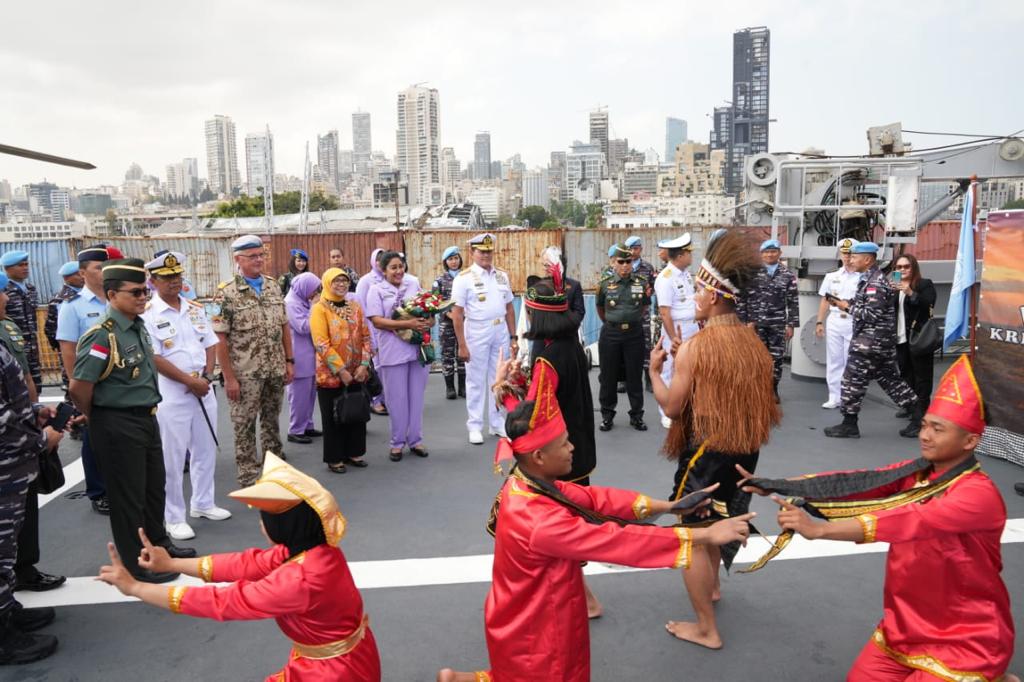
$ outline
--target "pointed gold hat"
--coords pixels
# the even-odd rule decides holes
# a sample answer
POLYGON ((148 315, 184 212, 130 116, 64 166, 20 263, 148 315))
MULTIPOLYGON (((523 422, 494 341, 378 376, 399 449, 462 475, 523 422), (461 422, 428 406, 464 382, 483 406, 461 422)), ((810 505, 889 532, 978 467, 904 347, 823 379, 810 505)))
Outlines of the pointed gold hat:
POLYGON ((272 514, 282 513, 304 502, 314 509, 320 517, 328 544, 336 547, 344 535, 347 521, 341 514, 334 496, 315 479, 300 471, 269 451, 265 455, 261 478, 251 486, 229 493, 230 497, 272 514))

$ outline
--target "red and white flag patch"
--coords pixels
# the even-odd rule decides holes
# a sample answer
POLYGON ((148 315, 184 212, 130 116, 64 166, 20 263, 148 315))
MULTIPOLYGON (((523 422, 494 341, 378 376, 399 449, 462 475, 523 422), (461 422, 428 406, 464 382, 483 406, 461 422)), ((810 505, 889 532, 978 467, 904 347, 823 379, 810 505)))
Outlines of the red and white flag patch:
POLYGON ((95 357, 101 360, 107 360, 109 355, 109 350, 106 348, 98 344, 93 344, 90 349, 89 354, 90 356, 95 357))
POLYGON ((874 287, 867 287, 865 291, 866 295, 872 296, 876 294, 878 288, 874 287))

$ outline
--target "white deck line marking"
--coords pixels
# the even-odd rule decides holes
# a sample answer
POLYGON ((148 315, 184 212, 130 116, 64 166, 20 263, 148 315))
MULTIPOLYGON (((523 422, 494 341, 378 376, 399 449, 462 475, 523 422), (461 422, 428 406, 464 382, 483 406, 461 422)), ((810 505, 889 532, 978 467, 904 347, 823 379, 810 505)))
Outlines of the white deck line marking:
MULTIPOLYGON (((358 561, 348 563, 359 589, 372 589, 476 583, 490 582, 493 554, 463 556, 373 561, 358 561)), ((72 577, 64 587, 45 593, 19 592, 16 597, 27 607, 60 606, 129 602, 137 600, 122 595, 114 588, 89 577, 72 577)), ((775 561, 779 561, 879 553, 887 551, 888 545, 884 543, 857 545, 853 543, 821 540, 812 542, 797 537, 775 561)), ((1002 538, 1002 544, 1024 543, 1024 518, 1008 519, 1002 538)), ((613 574, 665 569, 640 569, 591 562, 584 571, 588 575, 613 574)), ((746 548, 742 548, 736 559, 737 564, 749 563, 757 559, 768 547, 762 539, 754 538, 746 548)), ((199 579, 184 577, 167 585, 202 585, 199 579)), ((762 570, 772 571, 771 566, 762 570)))
POLYGON ((64 467, 65 483, 62 487, 51 493, 44 495, 39 495, 38 500, 38 506, 41 508, 54 499, 59 497, 72 488, 76 486, 84 480, 84 469, 80 458, 74 460, 64 467))

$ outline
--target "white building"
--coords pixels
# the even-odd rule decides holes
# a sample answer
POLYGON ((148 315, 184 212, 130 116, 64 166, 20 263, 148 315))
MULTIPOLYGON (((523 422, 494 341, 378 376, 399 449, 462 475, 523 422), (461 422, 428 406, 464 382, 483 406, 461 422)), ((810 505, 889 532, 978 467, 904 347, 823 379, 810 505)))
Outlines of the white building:
POLYGON ((411 203, 430 204, 436 193, 441 193, 440 153, 439 95, 437 89, 412 86, 398 94, 397 104, 398 126, 396 137, 397 147, 396 166, 401 171, 402 179, 408 182, 411 203))
POLYGON ((273 195, 274 161, 273 137, 268 128, 265 133, 250 133, 245 136, 246 173, 248 192, 249 196, 263 196, 268 190, 273 195))
POLYGON ((485 220, 492 222, 498 219, 503 203, 503 194, 500 188, 496 187, 479 187, 470 192, 466 198, 466 203, 474 204, 478 206, 485 220))
POLYGON ((628 207, 617 206, 605 215, 607 227, 617 228, 662 227, 697 225, 703 226, 728 224, 732 222, 735 197, 716 193, 707 193, 680 197, 672 197, 639 195, 628 202, 628 207))
POLYGON ((217 194, 230 194, 240 188, 241 184, 237 155, 235 125, 230 117, 216 114, 213 119, 207 120, 205 126, 208 180, 211 191, 217 194))
POLYGON ((522 194, 524 206, 541 206, 546 209, 550 209, 550 200, 549 177, 547 169, 539 168, 538 169, 525 171, 522 176, 522 194))
POLYGON ((583 143, 577 140, 573 142, 566 157, 566 171, 567 197, 583 203, 591 203, 600 196, 600 182, 605 173, 605 156, 599 143, 583 143))
POLYGON ((336 193, 340 186, 340 175, 339 170, 340 166, 339 151, 339 135, 337 130, 330 130, 326 134, 317 136, 317 164, 319 168, 322 181, 331 187, 336 193))
POLYGON ((85 234, 86 222, 68 221, 26 222, 16 222, 0 223, 0 242, 10 242, 36 240, 67 239, 81 237, 85 234))
POLYGON ((199 193, 198 162, 196 158, 185 158, 179 163, 170 164, 166 165, 165 196, 170 197, 197 197, 199 193))
POLYGON ((370 112, 357 111, 352 114, 352 147, 354 172, 364 178, 369 177, 371 162, 372 149, 371 126, 370 112))

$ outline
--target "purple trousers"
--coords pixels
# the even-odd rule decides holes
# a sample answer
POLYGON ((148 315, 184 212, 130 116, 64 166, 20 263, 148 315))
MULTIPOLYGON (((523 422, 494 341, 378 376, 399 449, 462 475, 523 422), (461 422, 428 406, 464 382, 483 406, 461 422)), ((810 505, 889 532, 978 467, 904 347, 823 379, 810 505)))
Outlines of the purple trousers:
POLYGON ((290 420, 289 435, 301 435, 307 430, 314 428, 313 414, 316 400, 316 385, 314 376, 307 377, 296 377, 286 388, 290 410, 290 420))
POLYGON ((390 447, 394 449, 419 446, 422 441, 422 421, 425 392, 429 374, 429 367, 420 365, 417 359, 403 364, 384 366, 378 368, 387 398, 391 434, 390 447))

